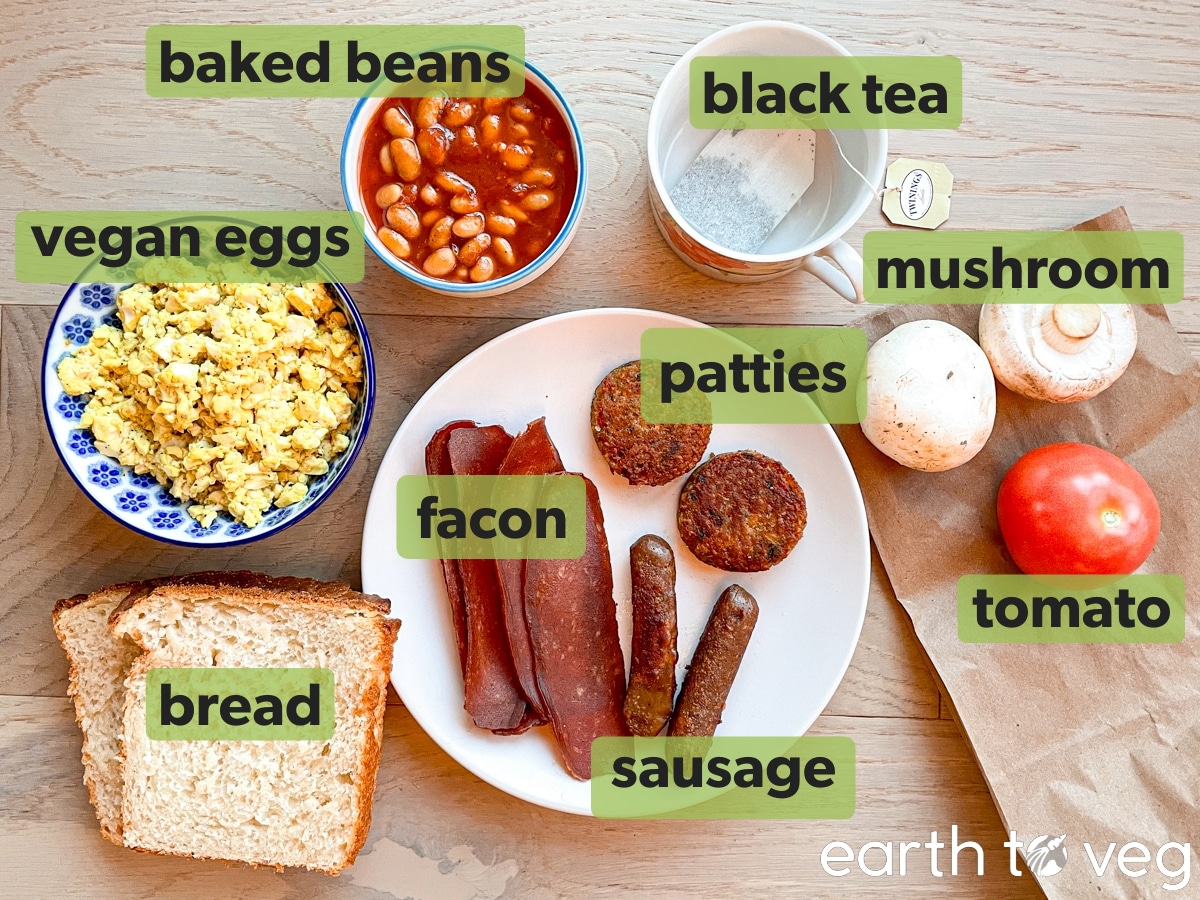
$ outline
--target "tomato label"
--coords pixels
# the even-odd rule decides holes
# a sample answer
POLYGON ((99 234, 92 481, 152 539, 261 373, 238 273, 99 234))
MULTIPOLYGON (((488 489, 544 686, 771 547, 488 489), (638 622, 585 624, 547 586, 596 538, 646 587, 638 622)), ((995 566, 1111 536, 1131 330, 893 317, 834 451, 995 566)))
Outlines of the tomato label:
POLYGON ((963 643, 1179 643, 1185 634, 1185 587, 1181 575, 1067 576, 965 575, 958 580, 958 634, 963 643))

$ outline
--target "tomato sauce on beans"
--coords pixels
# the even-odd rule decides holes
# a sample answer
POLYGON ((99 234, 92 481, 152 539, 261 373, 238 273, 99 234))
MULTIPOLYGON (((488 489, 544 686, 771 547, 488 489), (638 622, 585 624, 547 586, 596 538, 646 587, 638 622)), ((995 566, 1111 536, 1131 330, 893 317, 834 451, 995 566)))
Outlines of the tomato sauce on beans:
POLYGON ((391 98, 383 102, 366 130, 360 162, 360 183, 371 226, 389 252, 431 277, 457 282, 485 282, 517 271, 538 257, 562 230, 574 200, 577 172, 568 125, 544 92, 526 81, 525 94, 516 98, 391 98))

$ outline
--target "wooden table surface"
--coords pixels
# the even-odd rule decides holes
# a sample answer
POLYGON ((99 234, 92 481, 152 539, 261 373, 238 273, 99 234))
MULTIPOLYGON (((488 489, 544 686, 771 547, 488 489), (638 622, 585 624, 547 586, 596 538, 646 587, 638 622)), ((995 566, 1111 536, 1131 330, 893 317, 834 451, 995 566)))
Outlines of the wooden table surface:
MULTIPOLYGON (((1195 147, 1200 144, 1200 9, 1195 2, 1129 4, 1120 0, 958 0, 939 3, 809 0, 801 4, 612 0, 497 0, 484 8, 452 7, 470 21, 525 25, 530 58, 560 84, 584 129, 592 176, 583 224, 566 256, 538 283, 500 298, 452 301, 415 290, 369 255, 365 282, 352 288, 376 346, 379 397, 367 447, 343 485, 316 514, 282 534, 244 548, 192 552, 135 536, 98 512, 67 477, 49 444, 39 406, 37 375, 46 330, 61 289, 13 281, 12 218, 22 209, 339 209, 338 152, 350 100, 159 100, 145 95, 144 28, 154 23, 263 22, 263 4, 182 0, 170 6, 130 0, 101 7, 58 0, 5 0, 0 62, 0 270, 7 278, 0 302, 0 631, 0 892, 13 897, 309 897, 486 898, 627 897, 1037 897, 1032 877, 1010 877, 1000 820, 877 562, 863 637, 843 683, 812 732, 853 737, 860 759, 857 814, 846 822, 626 822, 582 819, 535 808, 480 782, 449 759, 391 698, 371 834, 357 864, 338 878, 138 855, 102 841, 81 784, 80 741, 66 694, 66 666, 48 615, 55 599, 110 582, 209 568, 244 567, 357 582, 362 518, 374 472, 395 429, 428 385, 465 353, 526 320, 572 309, 612 305, 657 308, 714 323, 844 324, 863 314, 810 277, 798 274, 757 286, 727 286, 692 272, 663 245, 647 208, 644 139, 650 102, 670 65, 696 41, 723 26, 755 18, 787 19, 816 27, 860 54, 956 54, 964 65, 964 122, 956 132, 892 132, 890 155, 924 156, 947 163, 956 177, 951 226, 958 228, 1049 228, 1067 226, 1123 202, 1136 226, 1184 232, 1189 283, 1199 276, 1195 147), (829 877, 818 865, 828 842, 922 841, 953 826, 986 849, 986 875, 932 878, 926 852, 905 878, 829 877)), ((347 12, 317 0, 296 0, 278 21, 426 23, 435 16, 391 0, 347 12)), ((1200 345, 1200 310, 1193 287, 1170 317, 1192 347, 1200 345)), ((853 244, 885 221, 873 207, 849 236, 853 244)))

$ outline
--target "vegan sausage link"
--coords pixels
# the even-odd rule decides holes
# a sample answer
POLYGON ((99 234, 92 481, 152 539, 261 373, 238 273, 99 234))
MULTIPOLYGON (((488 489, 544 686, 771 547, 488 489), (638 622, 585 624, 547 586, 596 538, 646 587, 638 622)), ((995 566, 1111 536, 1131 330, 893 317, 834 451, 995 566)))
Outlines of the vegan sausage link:
POLYGON ((669 720, 676 687, 677 640, 678 634, 675 587, 676 571, 674 556, 669 543, 655 535, 644 535, 630 549, 633 630, 630 681, 623 711, 631 732, 637 736, 653 736, 658 734, 669 720))
POLYGON ((738 585, 732 585, 722 593, 716 604, 700 639, 678 700, 669 732, 669 736, 712 736, 720 723, 725 704, 758 617, 758 605, 751 594, 738 585))

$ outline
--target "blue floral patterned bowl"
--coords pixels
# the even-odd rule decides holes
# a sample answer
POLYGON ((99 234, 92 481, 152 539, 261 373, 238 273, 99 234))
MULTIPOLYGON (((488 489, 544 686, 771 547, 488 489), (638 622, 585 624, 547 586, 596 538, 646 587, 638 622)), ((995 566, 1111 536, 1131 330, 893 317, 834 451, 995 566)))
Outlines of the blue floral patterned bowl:
POLYGON ((99 283, 70 286, 59 306, 47 337, 42 366, 42 396, 44 413, 53 444, 69 474, 92 501, 111 517, 134 531, 157 540, 185 546, 224 547, 253 542, 277 532, 306 517, 330 495, 353 464, 365 439, 373 410, 375 384, 372 351, 364 324, 348 292, 339 284, 330 285, 335 302, 340 306, 360 344, 363 360, 364 384, 356 403, 348 448, 331 462, 328 472, 310 481, 306 498, 292 506, 270 509, 259 524, 250 528, 223 513, 206 529, 149 474, 140 475, 97 451, 90 431, 79 426, 89 396, 73 397, 65 393, 57 375, 57 364, 75 348, 87 343, 98 324, 120 325, 116 315, 116 295, 128 285, 99 283))

